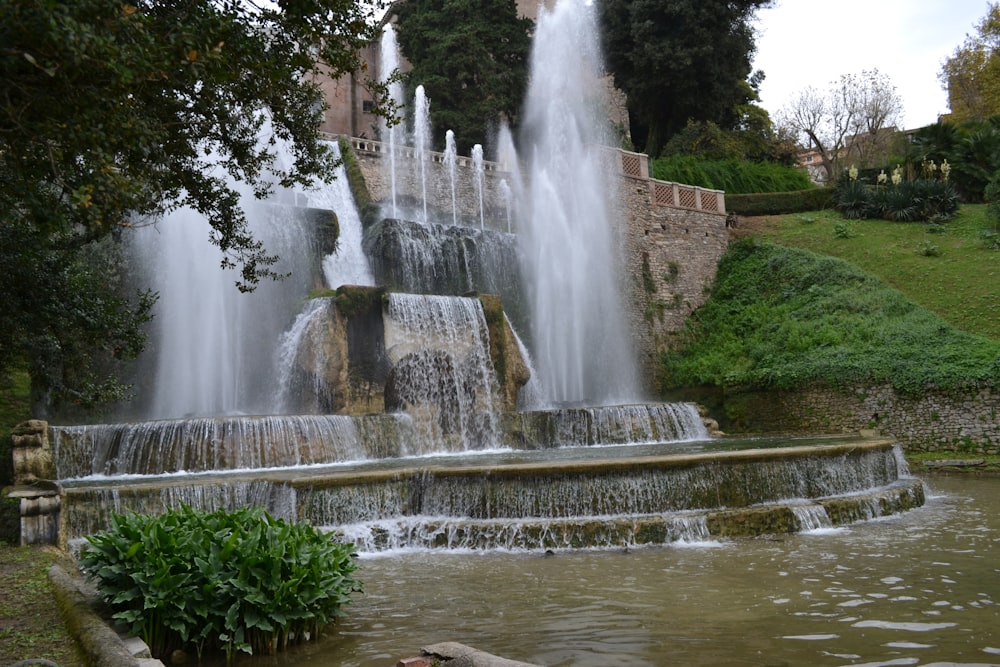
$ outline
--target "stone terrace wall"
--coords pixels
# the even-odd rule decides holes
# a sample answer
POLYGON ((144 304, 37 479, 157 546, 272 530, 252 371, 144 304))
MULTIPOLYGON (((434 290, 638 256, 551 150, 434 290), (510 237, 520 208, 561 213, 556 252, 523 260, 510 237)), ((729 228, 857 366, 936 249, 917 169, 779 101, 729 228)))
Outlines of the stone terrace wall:
MULTIPOLYGON (((728 241, 724 192, 660 181, 649 178, 648 156, 615 149, 607 149, 607 168, 617 176, 617 209, 624 232, 621 237, 624 247, 625 309, 630 320, 640 365, 651 388, 655 379, 657 353, 667 347, 673 335, 680 331, 690 314, 705 302, 715 277, 718 261, 725 252, 728 241)), ((385 144, 364 139, 350 139, 364 176, 372 201, 386 201, 392 194, 382 164, 387 158, 385 144)), ((483 166, 485 227, 507 231, 507 206, 499 185, 504 179, 513 184, 509 166, 487 161, 483 166)), ((479 215, 473 160, 459 155, 456 182, 459 217, 478 225, 479 215)), ((441 153, 431 153, 428 169, 428 199, 450 220, 451 202, 450 179, 441 153)), ((420 197, 419 167, 411 149, 401 149, 397 170, 396 197, 420 197)))
POLYGON ((908 451, 937 451, 976 454, 1000 454, 1000 389, 989 386, 953 393, 931 391, 920 397, 900 396, 889 385, 845 391, 815 389, 793 392, 737 393, 726 395, 723 408, 730 428, 736 427, 756 432, 811 432, 816 433, 853 432, 863 429, 875 429, 897 438, 908 451))
POLYGON ((632 321, 642 365, 651 377, 658 366, 656 354, 668 347, 673 335, 679 332, 692 312, 705 302, 715 278, 718 262, 728 247, 728 230, 723 192, 655 180, 649 177, 648 156, 624 151, 614 151, 621 164, 618 184, 620 208, 625 215, 626 273, 629 285, 627 307, 632 321))

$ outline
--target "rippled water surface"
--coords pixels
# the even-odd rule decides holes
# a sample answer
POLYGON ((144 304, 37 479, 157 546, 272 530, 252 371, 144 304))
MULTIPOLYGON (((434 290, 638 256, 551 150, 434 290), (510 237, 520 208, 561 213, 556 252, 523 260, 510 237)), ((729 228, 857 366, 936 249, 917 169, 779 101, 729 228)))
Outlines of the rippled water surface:
POLYGON ((398 659, 419 654, 420 646, 452 640, 509 658, 551 666, 666 665, 1000 665, 1000 478, 933 477, 927 480, 930 493, 925 507, 899 516, 830 531, 776 537, 630 550, 536 553, 406 553, 364 558, 360 574, 367 591, 346 609, 346 617, 323 639, 278 659, 282 664, 315 666, 394 665, 398 659))

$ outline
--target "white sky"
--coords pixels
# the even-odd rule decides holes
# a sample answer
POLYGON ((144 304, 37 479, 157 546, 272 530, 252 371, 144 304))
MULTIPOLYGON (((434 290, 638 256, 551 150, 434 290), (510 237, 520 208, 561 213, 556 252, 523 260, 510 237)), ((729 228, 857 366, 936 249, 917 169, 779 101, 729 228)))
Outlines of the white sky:
POLYGON ((774 7, 759 11, 756 24, 758 51, 753 64, 753 70, 764 70, 766 77, 761 87, 761 104, 773 116, 800 91, 810 85, 822 92, 843 74, 859 74, 864 70, 877 69, 890 79, 903 101, 905 129, 912 129, 936 122, 939 114, 948 112, 947 96, 938 79, 942 64, 976 27, 988 10, 988 0, 777 0, 774 7))

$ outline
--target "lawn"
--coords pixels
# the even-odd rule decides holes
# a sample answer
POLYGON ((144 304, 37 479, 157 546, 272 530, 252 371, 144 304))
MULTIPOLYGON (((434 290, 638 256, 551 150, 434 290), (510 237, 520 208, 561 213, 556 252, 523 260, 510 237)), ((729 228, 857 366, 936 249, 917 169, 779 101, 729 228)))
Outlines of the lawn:
POLYGON ((875 220, 847 221, 834 211, 823 211, 738 220, 734 235, 755 234, 779 244, 842 258, 899 290, 916 303, 938 314, 955 327, 1000 341, 1000 250, 990 249, 984 241, 984 235, 995 229, 986 215, 986 205, 961 205, 958 218, 944 224, 938 229, 923 223, 904 223, 875 220))

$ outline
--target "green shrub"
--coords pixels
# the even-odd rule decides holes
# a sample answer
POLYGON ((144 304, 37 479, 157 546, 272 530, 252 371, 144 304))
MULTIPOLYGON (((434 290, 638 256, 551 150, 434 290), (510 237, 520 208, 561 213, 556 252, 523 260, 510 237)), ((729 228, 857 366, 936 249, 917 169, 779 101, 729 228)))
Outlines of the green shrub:
POLYGON ((827 188, 811 188, 809 189, 786 192, 739 194, 726 193, 725 201, 727 210, 741 216, 779 215, 788 213, 805 212, 812 212, 824 209, 832 208, 833 189, 827 188))
POLYGON ((901 222, 922 221, 933 221, 939 223, 955 217, 959 204, 957 192, 951 184, 945 181, 922 179, 901 182, 897 185, 868 186, 862 180, 845 177, 838 184, 833 197, 834 206, 846 219, 858 219, 875 218, 901 222))
POLYGON ((207 513, 185 507, 154 517, 137 514, 113 515, 111 530, 90 537, 80 557, 81 569, 96 581, 100 594, 113 610, 113 618, 129 626, 131 633, 144 639, 157 657, 179 648, 193 648, 200 658, 205 650, 223 650, 230 661, 237 651, 271 653, 285 647, 290 640, 301 640, 333 621, 353 593, 362 589, 352 574, 357 568, 351 553, 353 545, 341 544, 304 522, 288 523, 255 508, 207 513))
POLYGON ((725 191, 730 194, 789 192, 814 187, 803 170, 774 163, 731 159, 721 160, 707 160, 691 156, 676 155, 651 161, 651 174, 655 179, 725 191))

